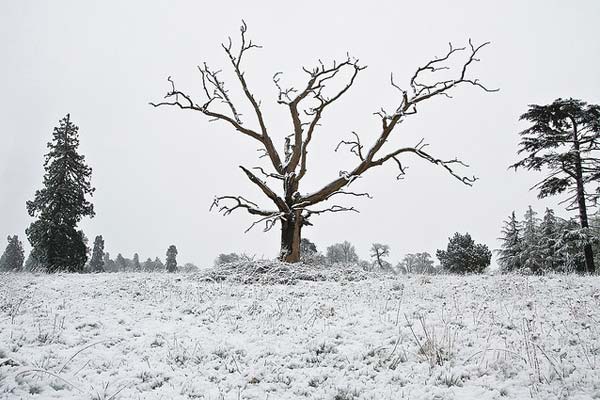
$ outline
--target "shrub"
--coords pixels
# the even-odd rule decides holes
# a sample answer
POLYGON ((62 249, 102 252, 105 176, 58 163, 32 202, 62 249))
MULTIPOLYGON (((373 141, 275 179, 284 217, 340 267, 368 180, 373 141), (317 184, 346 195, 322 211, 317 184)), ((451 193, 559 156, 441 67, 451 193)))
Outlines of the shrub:
POLYGON ((462 235, 456 232, 453 237, 449 239, 447 250, 437 250, 436 255, 440 261, 443 269, 448 272, 455 273, 481 273, 490 265, 491 259, 491 252, 487 246, 483 244, 476 244, 468 233, 462 235))

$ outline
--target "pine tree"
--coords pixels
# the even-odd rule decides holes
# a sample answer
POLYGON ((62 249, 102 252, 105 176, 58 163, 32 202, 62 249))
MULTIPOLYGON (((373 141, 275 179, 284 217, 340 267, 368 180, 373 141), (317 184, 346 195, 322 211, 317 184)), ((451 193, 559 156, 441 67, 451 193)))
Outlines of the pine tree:
POLYGON ((530 205, 524 216, 523 227, 523 238, 522 259, 523 267, 528 269, 533 273, 537 273, 541 272, 542 266, 542 255, 540 250, 539 220, 536 216, 537 214, 530 205))
POLYGON ((45 172, 43 183, 44 189, 36 191, 34 200, 26 202, 29 216, 37 218, 26 231, 37 261, 46 266, 48 273, 63 270, 73 272, 81 272, 87 260, 87 249, 82 232, 75 228, 84 216, 94 217, 93 205, 86 199, 86 195, 92 195, 94 191, 90 183, 92 169, 84 163, 85 158, 77 152, 79 144, 78 127, 71 122, 69 113, 53 131, 53 140, 47 145, 50 150, 46 155, 44 164, 45 172))
POLYGON ((176 257, 178 253, 175 245, 170 245, 166 253, 166 270, 171 273, 177 271, 177 264, 176 257))
POLYGON ((497 250, 498 256, 498 262, 503 272, 518 271, 522 269, 523 265, 522 261, 523 241, 521 234, 521 224, 517 219, 513 210, 508 220, 504 222, 504 226, 500 240, 502 241, 502 245, 501 249, 497 250))
POLYGON ((46 270, 45 263, 44 265, 42 261, 40 261, 36 255, 36 253, 35 249, 32 249, 29 254, 25 262, 24 266, 24 270, 30 272, 37 272, 44 271, 46 270))
POLYGON ((542 267, 542 271, 555 271, 560 269, 560 256, 557 250, 556 246, 559 233, 559 222, 552 209, 548 208, 547 207, 542 221, 540 225, 540 244, 539 242, 542 267))
POLYGON ((152 258, 149 258, 144 262, 143 267, 144 271, 149 272, 155 271, 153 270, 155 269, 154 262, 150 259, 152 258))
POLYGON ((459 233, 455 233, 453 237, 449 238, 449 242, 446 250, 438 249, 436 255, 440 262, 443 269, 448 272, 453 273, 482 273, 490 264, 492 254, 487 245, 481 244, 476 244, 468 232, 463 235, 459 233))
POLYGON ((579 223, 573 219, 567 220, 560 220, 558 226, 558 231, 557 240, 555 245, 555 249, 559 263, 560 270, 567 272, 580 271, 584 268, 586 264, 584 248, 589 241, 585 230, 582 230, 579 223))
POLYGON ((136 272, 140 272, 142 269, 139 259, 139 257, 138 253, 135 253, 133 257, 133 270, 136 272))
POLYGON ((106 272, 116 272, 117 268, 115 262, 110 258, 110 254, 109 252, 105 252, 103 258, 104 264, 104 268, 106 272))
POLYGON ((8 243, 6 248, 3 254, 0 258, 0 271, 19 271, 23 269, 24 257, 24 252, 22 244, 17 235, 11 236, 7 236, 8 243))
MULTIPOLYGON (((600 265, 600 209, 590 218, 590 227, 595 239, 593 247, 594 254, 595 260, 595 265, 600 265)), ((600 181, 600 176, 598 176, 598 180, 600 181)))
POLYGON ((116 267, 119 272, 123 272, 127 270, 127 262, 120 252, 116 257, 115 261, 116 267))
POLYGON ((160 272, 164 272, 165 266, 160 259, 161 258, 156 257, 154 261, 154 271, 160 272))
MULTIPOLYGON (((598 186, 598 178, 600 174, 600 105, 592 105, 580 100, 559 98, 549 105, 530 105, 528 111, 519 118, 531 122, 531 126, 520 133, 521 138, 519 154, 526 152, 526 156, 511 167, 537 171, 548 170, 547 176, 533 187, 539 190, 538 197, 542 198, 564 193, 569 193, 564 202, 568 203, 567 210, 578 210, 581 233, 586 234, 585 230, 589 228, 588 211, 589 204, 595 204, 600 197, 598 186)), ((593 273, 595 269, 593 250, 591 243, 583 245, 585 264, 578 265, 580 273, 593 273)))
POLYGON ((94 241, 94 245, 91 258, 90 265, 91 272, 105 272, 104 267, 105 263, 103 259, 104 255, 104 241, 102 235, 97 235, 94 241))

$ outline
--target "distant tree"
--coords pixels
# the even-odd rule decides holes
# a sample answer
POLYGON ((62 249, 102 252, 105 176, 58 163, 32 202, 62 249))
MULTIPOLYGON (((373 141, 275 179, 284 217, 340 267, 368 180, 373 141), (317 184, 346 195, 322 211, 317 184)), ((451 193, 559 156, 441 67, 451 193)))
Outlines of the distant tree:
POLYGON ((385 271, 391 271, 391 264, 383 259, 390 256, 390 249, 389 245, 377 243, 373 243, 371 249, 371 257, 374 263, 380 270, 385 271))
POLYGON ((540 235, 539 251, 541 256, 542 270, 545 271, 554 271, 560 269, 560 255, 557 248, 557 241, 559 233, 559 221, 555 215, 553 210, 547 207, 539 229, 540 235))
POLYGON ((320 252, 318 250, 315 244, 306 238, 302 238, 300 242, 300 247, 301 261, 306 264, 315 265, 323 265, 327 264, 327 260, 325 256, 320 252))
POLYGON ((307 238, 302 238, 300 241, 300 251, 302 255, 306 255, 309 256, 313 255, 317 253, 317 249, 316 245, 307 238))
POLYGON ((177 271, 177 264, 176 257, 178 253, 178 252, 175 245, 170 245, 166 253, 166 263, 165 265, 167 272, 172 273, 177 271))
POLYGON ((523 246, 523 242, 521 224, 515 215, 514 210, 508 220, 504 222, 504 227, 502 231, 502 236, 500 239, 502 243, 501 249, 497 250, 498 256, 498 263, 502 272, 518 271, 522 270, 523 266, 522 258, 523 246))
POLYGON ((426 252, 421 252, 423 253, 406 254, 400 263, 399 263, 397 268, 399 272, 406 273, 428 274, 435 273, 434 262, 431 258, 430 254, 426 252))
POLYGON ((332 264, 337 263, 357 263, 359 259, 354 247, 350 242, 344 240, 344 242, 331 245, 327 248, 327 252, 326 256, 328 263, 332 264))
POLYGON ((242 257, 236 253, 232 253, 224 254, 226 253, 221 253, 214 262, 215 267, 216 266, 231 263, 235 263, 241 261, 242 257))
POLYGON ((199 269, 195 264, 191 263, 185 263, 182 269, 182 272, 187 273, 194 273, 199 271, 199 269))
POLYGON ((138 253, 135 253, 132 260, 133 270, 136 272, 140 272, 142 269, 139 259, 139 257, 138 253))
POLYGON ((147 258, 147 259, 143 264, 143 270, 146 272, 152 272, 154 269, 154 263, 151 258, 147 258))
POLYGON ((22 244, 17 235, 12 236, 7 236, 8 243, 6 248, 4 252, 0 258, 0 271, 19 271, 23 269, 24 257, 24 252, 22 244))
POLYGON ((117 266, 115 262, 115 261, 110 258, 110 254, 107 252, 105 252, 103 258, 104 266, 104 270, 107 272, 117 272, 117 266))
POLYGON ((43 189, 36 191, 34 199, 26 203, 29 216, 37 218, 26 231, 38 262, 47 265, 47 272, 63 271, 78 272, 82 271, 87 260, 87 249, 82 232, 77 230, 77 225, 84 216, 94 217, 93 205, 85 198, 95 192, 90 183, 92 170, 84 163, 84 156, 78 154, 79 139, 78 134, 78 127, 71 122, 69 113, 54 130, 53 139, 48 145, 50 152, 45 155, 43 189))
POLYGON ((481 273, 490 265, 492 253, 485 244, 476 244, 468 233, 462 235, 456 232, 453 237, 449 239, 449 243, 446 250, 437 250, 436 255, 440 261, 443 269, 448 272, 455 273, 481 273))
POLYGON ((126 260, 122 255, 120 252, 115 259, 115 264, 118 271, 121 272, 127 271, 128 267, 128 264, 126 260))
MULTIPOLYGON (((548 175, 534 187, 539 190, 538 197, 542 198, 567 192, 568 210, 578 210, 580 226, 586 230, 589 226, 587 201, 595 203, 600 195, 592 186, 597 187, 600 168, 600 105, 589 105, 581 100, 559 98, 549 105, 530 105, 528 111, 519 119, 531 122, 531 126, 520 133, 521 137, 519 155, 525 152, 526 156, 511 167, 537 171, 544 169, 549 171, 548 175)), ((595 269, 592 245, 588 244, 584 246, 585 265, 580 266, 578 271, 593 273, 595 269)))
POLYGON ((165 268, 165 266, 158 256, 156 257, 154 261, 154 271, 159 272, 164 272, 165 268))
POLYGON ((102 235, 99 235, 95 237, 92 255, 90 262, 90 266, 91 272, 104 272, 104 267, 105 263, 103 257, 104 259, 104 241, 102 235))
POLYGON ((541 252, 541 238, 539 232, 539 220, 536 213, 530 205, 528 208, 524 216, 523 227, 521 261, 522 259, 523 268, 526 268, 533 273, 538 273, 542 272, 542 266, 543 258, 541 252))

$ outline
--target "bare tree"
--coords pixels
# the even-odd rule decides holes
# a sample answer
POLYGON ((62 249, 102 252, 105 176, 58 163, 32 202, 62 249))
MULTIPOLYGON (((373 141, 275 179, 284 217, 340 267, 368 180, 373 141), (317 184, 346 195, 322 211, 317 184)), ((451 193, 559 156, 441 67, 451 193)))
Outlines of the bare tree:
POLYGON ((352 263, 357 263, 359 259, 354 246, 348 241, 345 241, 341 243, 337 243, 327 247, 326 254, 327 259, 330 264, 341 263, 347 264, 352 263))
POLYGON ((407 90, 402 88, 390 77, 390 84, 399 91, 398 104, 393 111, 381 110, 375 113, 381 123, 375 142, 366 148, 357 132, 348 140, 342 140, 336 148, 347 147, 358 159, 353 168, 340 172, 338 177, 325 184, 315 192, 308 194, 300 192, 300 183, 307 173, 309 148, 326 110, 353 87, 357 77, 366 67, 350 56, 327 65, 320 61, 312 68, 303 67, 308 81, 298 89, 293 87, 285 88, 281 83, 281 72, 275 73, 273 80, 279 92, 277 102, 288 110, 294 132, 286 138, 282 155, 277 151, 261 109, 261 104, 250 89, 241 63, 250 50, 261 48, 246 37, 247 27, 244 21, 241 27, 241 43, 235 49, 231 38, 222 46, 230 62, 245 97, 252 109, 258 128, 254 128, 242 119, 239 106, 230 95, 217 70, 211 69, 206 63, 199 67, 205 99, 201 102, 194 100, 191 95, 177 89, 173 80, 169 77, 170 88, 163 101, 150 104, 156 107, 171 106, 202 113, 211 119, 227 123, 236 131, 258 142, 262 155, 268 158, 272 169, 240 167, 249 180, 260 189, 273 204, 273 208, 264 208, 242 196, 230 195, 216 197, 211 207, 226 215, 240 209, 259 217, 248 229, 262 223, 266 232, 280 221, 281 227, 281 261, 299 262, 301 233, 303 226, 310 225, 313 216, 326 213, 347 212, 358 212, 355 208, 336 204, 315 208, 317 204, 325 202, 335 196, 370 196, 366 193, 358 193, 347 190, 353 181, 372 168, 389 162, 395 164, 399 171, 398 180, 404 176, 406 168, 401 157, 412 155, 439 166, 464 184, 471 185, 477 178, 465 176, 456 171, 456 167, 468 167, 458 159, 441 159, 426 151, 427 144, 422 139, 416 145, 389 149, 385 145, 395 128, 408 117, 417 113, 418 106, 425 101, 441 96, 450 97, 449 92, 459 85, 471 85, 488 92, 496 91, 487 88, 477 80, 468 76, 469 69, 486 43, 476 46, 469 40, 468 46, 456 48, 450 44, 447 52, 418 68, 408 82, 407 90), (466 56, 458 68, 452 67, 450 63, 462 53, 466 56), (274 190, 271 182, 279 184, 284 188, 281 194, 274 190), (347 76, 341 87, 335 88, 335 82, 340 80, 347 76))
POLYGON ((371 249, 371 257, 378 266, 380 270, 384 270, 391 269, 391 265, 386 261, 382 259, 388 257, 390 253, 390 249, 389 245, 377 243, 373 243, 371 249))

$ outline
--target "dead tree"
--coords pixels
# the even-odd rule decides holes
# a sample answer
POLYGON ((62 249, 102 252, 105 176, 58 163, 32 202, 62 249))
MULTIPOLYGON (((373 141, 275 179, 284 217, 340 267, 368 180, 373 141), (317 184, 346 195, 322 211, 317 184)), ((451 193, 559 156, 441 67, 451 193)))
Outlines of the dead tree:
POLYGON ((399 93, 398 105, 391 111, 380 110, 374 113, 380 121, 378 137, 370 147, 365 146, 357 132, 348 140, 342 140, 335 150, 346 146, 358 159, 352 170, 339 172, 339 176, 309 194, 300 192, 300 185, 308 170, 309 149, 327 109, 345 94, 354 84, 357 77, 366 67, 348 55, 344 60, 327 65, 320 61, 312 68, 302 67, 308 79, 301 88, 284 88, 281 82, 281 72, 275 73, 273 81, 279 92, 277 100, 289 113, 293 133, 286 138, 282 155, 277 151, 259 102, 248 85, 242 62, 249 51, 260 47, 246 37, 247 28, 244 22, 241 27, 241 44, 235 48, 231 39, 222 46, 229 60, 245 98, 253 111, 257 127, 252 127, 240 114, 238 104, 231 96, 217 70, 211 69, 206 63, 198 67, 206 99, 199 103, 189 94, 177 89, 173 80, 169 77, 170 88, 163 101, 149 104, 155 107, 172 106, 199 112, 214 120, 227 123, 236 131, 258 142, 261 151, 270 162, 269 170, 259 167, 239 167, 249 180, 260 189, 272 203, 273 208, 264 208, 240 195, 217 196, 211 207, 227 215, 239 209, 259 217, 248 229, 262 223, 267 232, 279 222, 281 226, 281 248, 280 259, 287 262, 298 262, 300 258, 300 243, 302 227, 311 224, 312 217, 323 213, 358 212, 355 208, 336 204, 314 208, 336 196, 370 196, 366 193, 357 193, 347 189, 356 179, 372 168, 388 163, 396 164, 399 180, 406 172, 403 157, 412 155, 438 166, 465 185, 471 185, 477 178, 465 176, 456 171, 456 167, 469 167, 458 159, 444 159, 436 157, 426 150, 427 144, 422 140, 415 145, 390 149, 384 146, 397 126, 408 117, 417 113, 418 106, 425 101, 441 96, 450 97, 449 91, 460 85, 471 85, 488 92, 494 91, 468 75, 469 69, 478 59, 478 52, 490 42, 475 46, 469 39, 467 47, 453 47, 451 43, 446 53, 419 67, 409 81, 406 89, 400 87, 390 76, 390 83, 399 93), (448 65, 462 53, 466 56, 458 68, 448 65), (331 90, 335 81, 345 74, 347 78, 340 88, 331 90), (282 192, 274 191, 272 183, 282 185, 282 192), (441 72, 448 76, 443 79, 439 78, 441 72))

